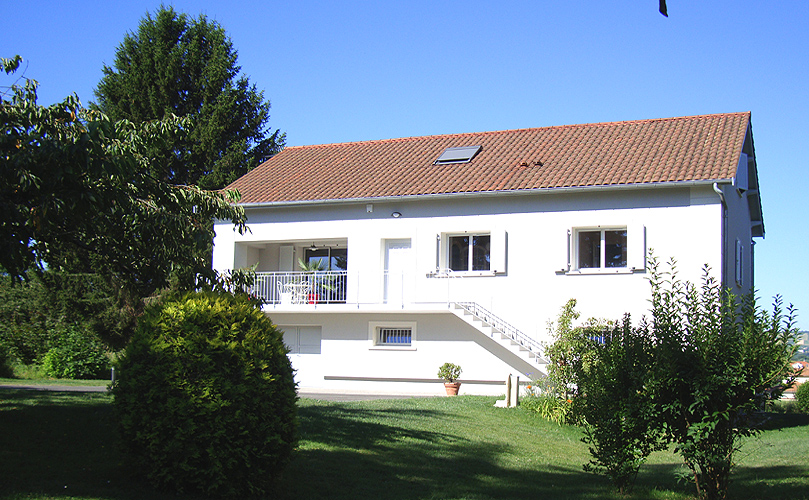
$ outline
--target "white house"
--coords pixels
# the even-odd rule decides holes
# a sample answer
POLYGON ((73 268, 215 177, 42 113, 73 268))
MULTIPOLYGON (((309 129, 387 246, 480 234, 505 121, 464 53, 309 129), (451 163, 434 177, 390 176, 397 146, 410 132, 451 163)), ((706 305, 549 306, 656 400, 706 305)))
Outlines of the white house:
POLYGON ((638 319, 649 309, 648 249, 661 259, 676 258, 683 278, 698 282, 704 264, 710 265, 716 278, 739 295, 753 288, 753 238, 764 235, 750 112, 689 117, 408 138, 286 148, 228 187, 240 191, 251 231, 240 236, 228 222, 217 223, 213 263, 220 270, 256 266, 258 279, 255 290, 266 302, 263 310, 284 330, 300 387, 349 391, 372 390, 439 394, 443 389, 435 374, 444 361, 462 365, 462 392, 503 394, 506 375, 535 376, 544 372, 541 343, 548 339, 547 326, 569 298, 576 298, 583 317, 619 318, 627 311, 638 319), (300 273, 299 261, 322 261, 325 272, 300 273))

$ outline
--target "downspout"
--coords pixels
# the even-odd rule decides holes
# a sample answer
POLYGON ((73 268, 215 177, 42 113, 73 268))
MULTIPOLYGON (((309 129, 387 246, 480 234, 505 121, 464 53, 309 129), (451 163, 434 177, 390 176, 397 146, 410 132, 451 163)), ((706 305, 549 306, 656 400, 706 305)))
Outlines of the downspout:
POLYGON ((723 287, 727 287, 728 285, 726 281, 728 258, 728 243, 726 238, 727 232, 728 217, 727 210, 727 204, 724 193, 718 182, 713 182, 713 189, 718 195, 720 199, 722 207, 721 241, 722 243, 722 265, 720 281, 723 287))

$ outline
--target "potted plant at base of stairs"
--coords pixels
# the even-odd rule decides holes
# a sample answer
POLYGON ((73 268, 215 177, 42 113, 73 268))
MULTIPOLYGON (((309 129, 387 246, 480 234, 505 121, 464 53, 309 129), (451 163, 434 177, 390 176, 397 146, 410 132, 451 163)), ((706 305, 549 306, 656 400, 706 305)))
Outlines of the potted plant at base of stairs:
POLYGON ((461 383, 457 381, 462 371, 461 366, 451 363, 445 363, 439 367, 438 377, 444 380, 445 389, 448 396, 454 396, 458 394, 461 383))

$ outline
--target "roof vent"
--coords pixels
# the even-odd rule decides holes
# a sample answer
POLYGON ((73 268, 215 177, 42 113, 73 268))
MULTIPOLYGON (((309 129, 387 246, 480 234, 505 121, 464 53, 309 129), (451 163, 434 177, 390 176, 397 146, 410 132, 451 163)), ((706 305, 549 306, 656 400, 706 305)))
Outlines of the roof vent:
POLYGON ((470 162, 474 157, 483 147, 479 145, 477 146, 454 147, 446 148, 438 158, 434 162, 434 164, 465 163, 470 162))

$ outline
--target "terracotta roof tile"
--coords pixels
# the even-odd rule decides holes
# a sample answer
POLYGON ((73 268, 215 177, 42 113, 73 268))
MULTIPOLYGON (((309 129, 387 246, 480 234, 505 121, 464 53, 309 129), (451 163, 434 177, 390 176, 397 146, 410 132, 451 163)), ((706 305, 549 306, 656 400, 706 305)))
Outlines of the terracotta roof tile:
POLYGON ((286 148, 229 186, 240 191, 243 203, 261 203, 371 198, 496 191, 530 190, 569 187, 604 186, 683 181, 709 181, 729 179, 734 176, 750 119, 750 112, 687 117, 418 137, 286 148), (482 145, 481 151, 468 163, 433 165, 434 161, 447 147, 482 145))

